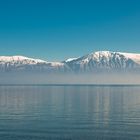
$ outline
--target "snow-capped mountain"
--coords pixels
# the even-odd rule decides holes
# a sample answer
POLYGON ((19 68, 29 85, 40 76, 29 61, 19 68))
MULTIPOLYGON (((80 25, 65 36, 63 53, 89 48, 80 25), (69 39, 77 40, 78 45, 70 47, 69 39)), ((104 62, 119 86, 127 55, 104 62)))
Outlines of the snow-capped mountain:
POLYGON ((90 54, 86 55, 82 57, 76 58, 78 59, 73 59, 69 61, 65 61, 65 62, 73 71, 78 72, 88 72, 104 70, 125 70, 136 69, 140 68, 140 54, 126 53, 117 52, 105 51, 97 51, 99 52, 94 52, 90 54))
POLYGON ((3 61, 3 63, 18 64, 34 64, 41 63, 45 63, 47 62, 39 59, 35 59, 22 56, 0 56, 0 63, 2 63, 3 61))
POLYGON ((55 62, 57 63, 53 62, 49 62, 39 59, 35 59, 22 56, 0 56, 0 70, 1 72, 16 71, 53 71, 53 70, 55 71, 61 69, 63 67, 63 63, 55 62))
POLYGON ((140 71, 140 54, 128 53, 117 52, 105 51, 97 51, 99 52, 94 52, 90 54, 77 58, 70 58, 65 61, 61 62, 48 62, 43 60, 30 58, 22 56, 0 56, 0 72, 20 71, 28 71, 51 72, 71 72, 75 73, 79 72, 94 72, 107 70, 111 71, 122 70, 135 70, 140 71))

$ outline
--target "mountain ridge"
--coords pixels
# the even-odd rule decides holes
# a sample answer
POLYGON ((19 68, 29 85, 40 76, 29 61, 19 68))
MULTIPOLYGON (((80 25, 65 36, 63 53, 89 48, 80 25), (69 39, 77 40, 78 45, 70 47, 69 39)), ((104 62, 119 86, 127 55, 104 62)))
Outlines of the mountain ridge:
POLYGON ((110 70, 133 69, 131 70, 136 69, 140 70, 140 54, 136 53, 115 52, 112 51, 98 51, 76 58, 70 58, 61 62, 50 62, 39 59, 35 59, 23 56, 17 55, 19 56, 0 56, 0 72, 13 71, 38 71, 43 72, 41 71, 52 72, 72 72, 76 73, 85 72, 93 72, 103 70, 110 70))

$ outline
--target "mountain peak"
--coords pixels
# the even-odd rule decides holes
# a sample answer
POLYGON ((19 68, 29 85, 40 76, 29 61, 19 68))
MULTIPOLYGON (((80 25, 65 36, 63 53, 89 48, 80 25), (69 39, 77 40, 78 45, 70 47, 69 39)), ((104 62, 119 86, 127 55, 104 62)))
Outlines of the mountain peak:
POLYGON ((76 58, 70 58, 62 62, 49 62, 39 59, 35 59, 19 55, 13 56, 0 56, 0 71, 10 71, 14 70, 15 71, 19 70, 36 71, 42 71, 69 72, 91 72, 98 71, 103 70, 101 71, 108 70, 132 70, 137 69, 139 72, 140 68, 140 54, 130 53, 117 52, 109 51, 97 51, 95 52, 94 52, 84 56, 76 58))
POLYGON ((3 62, 1 61, 8 62, 20 62, 25 61, 37 63, 46 63, 46 61, 39 59, 35 59, 23 56, 19 55, 14 55, 16 56, 0 56, 0 61, 3 62))
POLYGON ((95 55, 99 57, 99 56, 110 57, 112 55, 116 54, 117 55, 121 55, 125 57, 127 59, 131 59, 135 62, 139 64, 140 64, 140 54, 136 53, 132 53, 120 52, 106 51, 95 51, 97 52, 93 52, 92 55, 95 55))

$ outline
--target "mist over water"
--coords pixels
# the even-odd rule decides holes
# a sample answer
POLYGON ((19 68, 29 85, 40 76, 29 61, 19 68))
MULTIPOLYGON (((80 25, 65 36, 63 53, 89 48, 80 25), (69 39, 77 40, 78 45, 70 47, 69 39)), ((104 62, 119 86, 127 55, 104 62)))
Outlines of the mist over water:
POLYGON ((102 84, 120 84, 118 85, 125 84, 140 84, 140 74, 138 73, 113 73, 110 72, 106 73, 101 73, 79 74, 59 74, 53 73, 55 74, 49 73, 51 74, 45 73, 6 73, 0 74, 0 84, 102 84))

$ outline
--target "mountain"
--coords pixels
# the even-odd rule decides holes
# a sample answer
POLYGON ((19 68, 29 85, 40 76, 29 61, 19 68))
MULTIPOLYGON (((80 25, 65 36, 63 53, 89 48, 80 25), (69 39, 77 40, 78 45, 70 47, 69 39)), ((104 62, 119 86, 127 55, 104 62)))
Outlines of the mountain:
POLYGON ((90 54, 77 58, 70 58, 62 62, 50 62, 38 59, 35 59, 22 56, 0 56, 0 72, 20 71, 27 71, 34 72, 32 71, 43 72, 58 72, 66 73, 70 72, 74 73, 89 72, 110 71, 116 71, 120 70, 127 71, 132 71, 137 70, 135 71, 140 71, 140 54, 128 53, 117 52, 105 51, 97 51, 99 52, 94 52, 90 54))
POLYGON ((64 64, 63 63, 55 62, 49 62, 39 59, 35 59, 22 56, 0 56, 0 72, 4 72, 17 71, 41 71, 39 72, 48 71, 56 71, 60 69, 62 69, 64 64))
POLYGON ((70 60, 64 62, 75 72, 88 72, 110 70, 116 71, 119 70, 128 70, 139 69, 140 67, 140 54, 126 53, 117 52, 105 51, 97 51, 99 52, 94 52, 92 53, 79 58, 70 60))

